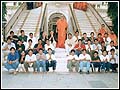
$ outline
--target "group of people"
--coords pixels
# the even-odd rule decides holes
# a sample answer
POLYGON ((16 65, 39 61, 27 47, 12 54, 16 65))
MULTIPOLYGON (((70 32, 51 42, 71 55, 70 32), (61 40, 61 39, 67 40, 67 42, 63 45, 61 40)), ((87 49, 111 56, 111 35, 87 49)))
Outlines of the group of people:
POLYGON ((14 35, 14 33, 15 32, 11 31, 9 36, 7 38, 7 42, 4 42, 2 46, 2 51, 3 61, 2 61, 5 67, 6 68, 8 69, 10 73, 14 73, 14 74, 18 73, 15 71, 19 71, 20 67, 25 67, 23 68, 24 72, 29 72, 29 67, 33 67, 33 71, 36 72, 40 72, 40 67, 42 67, 42 71, 44 72, 48 72, 49 71, 49 67, 52 67, 54 72, 56 68, 56 63, 55 52, 55 44, 53 35, 53 31, 51 31, 49 36, 47 38, 46 33, 47 32, 43 32, 41 37, 38 39, 35 37, 34 37, 33 33, 29 33, 29 36, 26 36, 24 30, 21 30, 21 34, 20 36, 14 35))
POLYGON ((94 32, 92 32, 90 33, 90 37, 87 37, 87 33, 83 33, 83 36, 81 37, 80 38, 79 33, 80 32, 76 31, 74 36, 73 37, 71 33, 68 34, 68 37, 66 41, 65 42, 65 46, 66 54, 68 57, 67 67, 71 73, 72 72, 74 71, 82 73, 83 71, 83 67, 85 66, 87 71, 85 72, 88 74, 90 70, 90 66, 91 67, 93 72, 97 66, 98 68, 98 72, 104 71, 105 72, 109 72, 111 68, 112 72, 117 72, 118 63, 117 48, 117 38, 113 31, 108 32, 103 23, 98 31, 97 36, 94 35, 94 32))
MULTIPOLYGON (((113 31, 109 32, 106 30, 104 24, 102 24, 100 29, 97 34, 97 36, 94 35, 94 31, 90 33, 90 37, 87 37, 87 33, 83 33, 83 36, 81 37, 80 38, 79 31, 76 31, 74 36, 73 37, 71 33, 68 33, 68 35, 67 39, 62 40, 62 38, 58 38, 58 42, 56 42, 56 38, 54 36, 54 32, 52 31, 50 31, 50 35, 47 35, 45 31, 43 32, 40 38, 36 38, 33 33, 29 33, 29 36, 26 36, 24 30, 21 30, 21 34, 20 36, 14 35, 14 33, 12 30, 7 38, 7 42, 4 42, 2 46, 2 51, 3 61, 2 61, 5 66, 9 71, 11 73, 17 74, 16 73, 16 71, 19 71, 19 67, 25 67, 22 69, 26 72, 29 72, 29 67, 33 67, 33 71, 36 72, 40 72, 40 67, 42 67, 42 71, 44 72, 48 72, 49 71, 49 67, 52 67, 53 68, 53 72, 56 68, 56 64, 57 62, 55 56, 55 52, 56 44, 60 43, 59 44, 61 49, 64 43, 66 54, 67 58, 68 56, 67 62, 68 60, 67 65, 66 65, 70 72, 74 71, 82 73, 83 71, 83 67, 86 66, 87 68, 87 73, 88 75, 90 71, 90 67, 93 67, 92 70, 96 68, 94 67, 98 67, 98 71, 100 72, 102 71, 109 72, 110 69, 112 69, 112 72, 117 72, 118 62, 117 49, 116 49, 118 45, 117 44, 117 38, 113 31)), ((65 38, 66 36, 61 30, 61 35, 62 33, 65 38)), ((66 28, 65 26, 64 29, 66 28)))

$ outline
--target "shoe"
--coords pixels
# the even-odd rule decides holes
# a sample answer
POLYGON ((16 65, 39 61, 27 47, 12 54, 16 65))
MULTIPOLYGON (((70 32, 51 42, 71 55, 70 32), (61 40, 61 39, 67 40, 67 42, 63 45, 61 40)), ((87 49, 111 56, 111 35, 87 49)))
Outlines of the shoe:
POLYGON ((80 70, 79 73, 82 74, 82 70, 80 70))
POLYGON ((89 71, 87 71, 86 74, 89 74, 89 71))
POLYGON ((17 73, 15 70, 13 74, 16 75, 17 73))

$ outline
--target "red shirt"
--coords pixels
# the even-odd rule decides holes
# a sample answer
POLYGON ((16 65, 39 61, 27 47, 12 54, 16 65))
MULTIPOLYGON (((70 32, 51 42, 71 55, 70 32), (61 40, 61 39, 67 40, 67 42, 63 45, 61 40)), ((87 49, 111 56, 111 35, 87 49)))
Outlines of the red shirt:
POLYGON ((85 46, 84 44, 78 45, 80 44, 76 44, 74 48, 78 48, 76 49, 79 50, 79 51, 87 48, 85 46))

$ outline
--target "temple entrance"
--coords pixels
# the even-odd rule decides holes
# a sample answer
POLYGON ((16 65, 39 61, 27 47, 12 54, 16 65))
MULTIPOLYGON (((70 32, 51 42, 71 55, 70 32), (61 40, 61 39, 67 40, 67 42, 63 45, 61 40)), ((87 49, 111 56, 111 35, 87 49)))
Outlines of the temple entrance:
POLYGON ((57 41, 58 35, 58 33, 56 31, 57 26, 56 23, 58 19, 60 19, 61 16, 64 16, 66 18, 62 13, 54 13, 49 17, 48 28, 48 35, 49 35, 51 30, 54 31, 54 35, 55 35, 57 41))

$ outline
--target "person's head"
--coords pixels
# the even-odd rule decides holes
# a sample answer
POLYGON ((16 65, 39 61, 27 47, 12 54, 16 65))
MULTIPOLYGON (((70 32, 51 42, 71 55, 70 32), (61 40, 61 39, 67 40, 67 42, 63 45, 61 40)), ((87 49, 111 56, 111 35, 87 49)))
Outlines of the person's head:
POLYGON ((104 28, 106 26, 103 24, 101 24, 101 28, 104 28))
POLYGON ((62 20, 66 19, 65 18, 62 14, 61 19, 62 20))
POLYGON ((50 42, 48 38, 46 41, 47 46, 48 45, 50 45, 50 42))
POLYGON ((19 38, 18 43, 18 45, 22 45, 22 42, 19 38))
POLYGON ((52 49, 50 48, 48 48, 48 54, 52 54, 52 49))
POLYGON ((40 39, 38 39, 38 44, 42 44, 42 40, 40 39))
POLYGON ((96 50, 94 53, 94 57, 97 57, 98 56, 98 52, 96 50))
POLYGON ((25 51, 22 51, 21 54, 21 56, 25 56, 26 55, 25 51))
POLYGON ((114 41, 111 41, 110 44, 110 46, 114 46, 114 41))
POLYGON ((39 54, 42 54, 43 53, 43 49, 41 47, 39 50, 39 54))
POLYGON ((29 37, 32 38, 33 38, 33 33, 29 33, 29 37))
POLYGON ((74 55, 75 54, 75 50, 73 49, 70 51, 71 55, 74 55))
POLYGON ((115 53, 115 49, 111 49, 110 51, 113 56, 115 53))
POLYGON ((105 56, 109 53, 105 50, 102 51, 103 56, 105 56))
POLYGON ((43 30, 42 36, 46 36, 47 35, 45 30, 44 32, 43 30))
POLYGON ((75 36, 79 36, 79 31, 76 31, 75 34, 75 36))
POLYGON ((29 56, 32 56, 33 52, 32 48, 31 50, 30 48, 28 51, 29 56))
POLYGON ((108 37, 108 33, 105 33, 104 36, 105 37, 107 38, 108 37))
POLYGON ((50 34, 51 35, 55 34, 54 33, 51 29, 50 34))
POLYGON ((28 41, 29 44, 32 44, 32 40, 30 38, 28 41))
POLYGON ((10 35, 13 36, 14 34, 14 32, 12 31, 10 31, 10 35))
POLYGON ((86 49, 83 49, 82 51, 82 55, 83 53, 85 56, 86 52, 86 49))
POLYGON ((11 42, 11 38, 9 36, 7 39, 7 43, 10 44, 11 42))
POLYGON ((101 43, 101 46, 105 46, 105 42, 103 40, 101 43))
POLYGON ((89 45, 91 44, 91 40, 89 38, 87 42, 88 42, 88 46, 89 45))
POLYGON ((94 37, 94 32, 92 32, 90 33, 91 37, 94 37))
POLYGON ((72 34, 70 32, 68 35, 68 39, 71 39, 72 38, 72 34))
POLYGON ((98 33, 98 36, 99 38, 103 36, 102 35, 101 33, 98 33))
POLYGON ((21 35, 25 35, 25 34, 24 30, 22 30, 20 31, 21 35))
POLYGON ((83 33, 83 37, 86 38, 87 37, 87 33, 83 33))
POLYGON ((112 30, 109 32, 112 34, 114 34, 114 31, 112 30))
POLYGON ((97 46, 98 43, 98 39, 95 39, 94 42, 97 46))
POLYGON ((13 55, 15 52, 15 48, 13 47, 12 48, 11 46, 10 51, 13 55))
POLYGON ((82 44, 82 39, 78 39, 78 44, 82 44))

